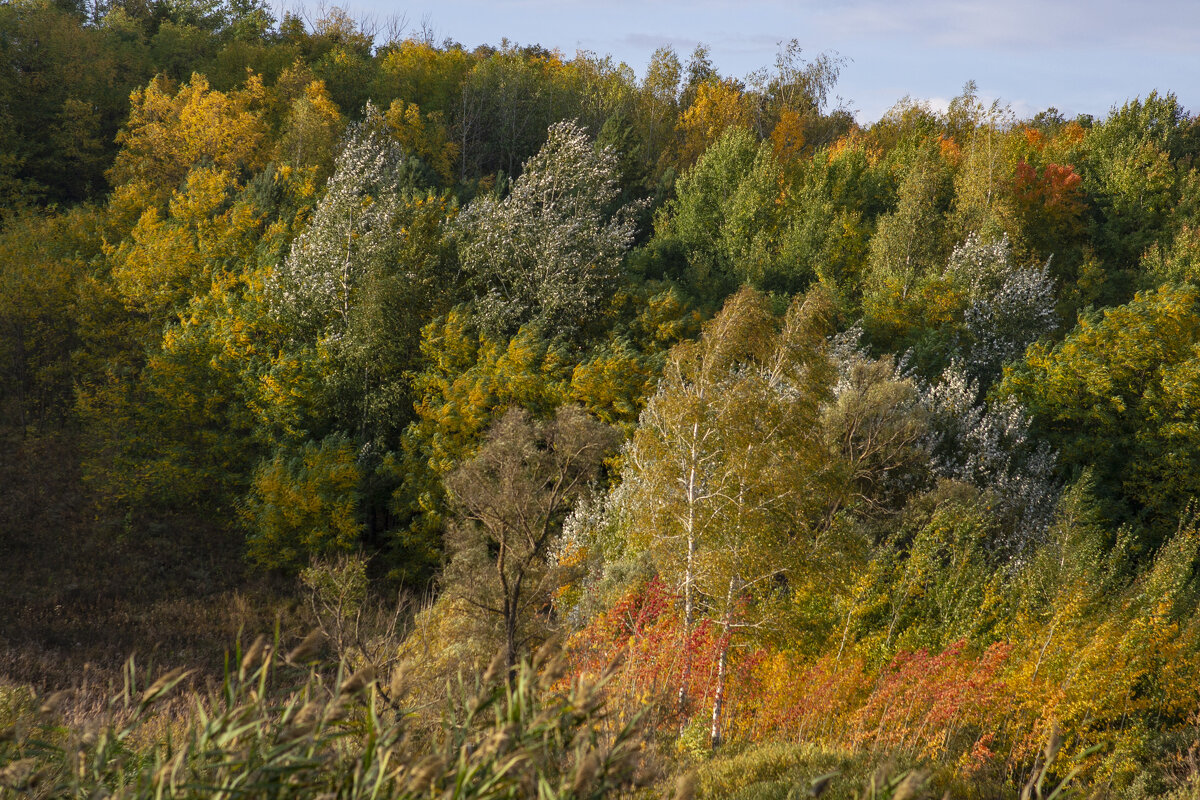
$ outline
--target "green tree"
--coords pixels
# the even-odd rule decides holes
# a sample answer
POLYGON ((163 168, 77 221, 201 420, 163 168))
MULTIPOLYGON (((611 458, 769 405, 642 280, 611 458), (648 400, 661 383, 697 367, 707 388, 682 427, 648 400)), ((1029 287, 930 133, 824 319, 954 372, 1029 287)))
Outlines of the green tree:
POLYGON ((252 561, 264 568, 296 570, 304 566, 314 558, 349 552, 359 545, 363 529, 359 494, 362 477, 355 444, 344 436, 333 435, 320 441, 309 441, 292 451, 280 451, 259 466, 253 476, 250 493, 239 511, 250 532, 247 542, 248 554, 252 561))
POLYGON ((708 301, 718 303, 743 283, 762 289, 776 289, 791 293, 803 289, 808 275, 795 273, 795 266, 780 256, 785 210, 781 191, 782 173, 768 143, 760 143, 750 131, 736 127, 723 134, 676 183, 677 197, 659 213, 656 236, 679 242, 687 253, 688 267, 685 277, 689 290, 708 301))
POLYGON ((763 69, 751 74, 748 80, 754 92, 754 112, 755 128, 761 138, 775 140, 777 152, 782 148, 793 154, 808 152, 830 144, 849 127, 850 115, 841 107, 826 115, 827 106, 846 59, 823 52, 810 61, 805 59, 798 40, 792 39, 786 42, 780 42, 773 69, 763 69), (784 136, 791 140, 784 144, 784 136))
POLYGON ((91 261, 99 256, 102 243, 102 217, 96 210, 83 207, 57 216, 26 212, 12 217, 0 225, 0 399, 0 416, 23 432, 56 426, 71 416, 77 370, 73 354, 82 344, 79 329, 79 293, 91 261))
POLYGON ((511 179, 519 173, 524 162, 535 154, 545 142, 549 127, 560 121, 576 117, 575 100, 566 82, 566 72, 559 54, 535 47, 520 49, 506 40, 501 48, 476 61, 463 81, 459 104, 451 118, 457 134, 460 164, 459 181, 464 182, 501 173, 511 179))
POLYGON ((77 9, 50 2, 17 2, 0 5, 0 60, 5 66, 0 72, 0 136, 5 143, 0 156, 0 206, 8 210, 27 202, 76 202, 100 197, 107 188, 104 173, 115 154, 114 138, 128 111, 129 91, 153 74, 141 34, 127 36, 115 26, 87 24, 77 9))
POLYGON ((1161 237, 1178 197, 1181 160, 1200 152, 1200 140, 1185 111, 1174 95, 1151 92, 1144 100, 1135 99, 1112 111, 1104 123, 1093 129, 1084 142, 1084 155, 1081 166, 1083 185, 1093 201, 1092 236, 1110 276, 1103 300, 1108 304, 1123 302, 1129 298, 1133 268, 1144 251, 1161 237))
POLYGON ((670 47, 661 47, 653 53, 647 66, 646 73, 639 87, 639 97, 633 114, 638 128, 644 132, 646 147, 643 155, 646 170, 656 177, 662 177, 662 172, 668 169, 666 158, 672 143, 679 110, 679 92, 682 69, 678 56, 670 47))
POLYGON ((1200 379, 1200 317, 1197 313, 1197 291, 1194 287, 1165 285, 1154 291, 1138 293, 1130 303, 1079 319, 1079 325, 1058 345, 1036 344, 1026 354, 1026 363, 1006 374, 1001 391, 1018 399, 1030 409, 1040 430, 1058 447, 1064 466, 1074 474, 1090 467, 1110 519, 1146 523, 1144 545, 1157 545, 1189 498, 1200 495, 1200 452, 1195 445, 1198 420, 1196 400, 1200 379))
POLYGON ((912 349, 919 368, 938 372, 950 356, 965 306, 965 296, 941 270, 949 251, 945 228, 945 213, 950 199, 951 173, 936 144, 928 140, 915 140, 894 155, 901 175, 895 210, 879 219, 870 247, 863 287, 864 328, 872 344, 884 351, 899 352, 912 349))

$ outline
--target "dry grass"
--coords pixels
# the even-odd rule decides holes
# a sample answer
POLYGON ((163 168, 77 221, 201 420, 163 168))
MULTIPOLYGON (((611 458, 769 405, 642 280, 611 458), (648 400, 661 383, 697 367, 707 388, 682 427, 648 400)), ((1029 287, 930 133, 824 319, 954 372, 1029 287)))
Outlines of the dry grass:
POLYGON ((289 626, 302 625, 298 605, 289 596, 290 584, 247 573, 243 563, 241 534, 220 520, 221 514, 175 514, 169 520, 151 516, 117 515, 96 506, 81 484, 76 445, 67 434, 26 439, 0 432, 0 609, 0 679, 50 689, 107 686, 119 678, 121 667, 131 654, 166 667, 188 663, 203 675, 220 676, 225 652, 240 632, 248 636, 271 631, 278 616, 289 626))
MULTIPOLYGON (((206 692, 178 690, 184 675, 171 672, 152 681, 130 663, 121 688, 104 706, 77 720, 64 715, 62 694, 38 695, 28 690, 0 691, 0 797, 7 791, 36 797, 195 798, 225 797, 422 798, 600 800, 651 784, 659 775, 650 765, 647 743, 636 725, 625 726, 611 737, 597 733, 605 728, 604 678, 595 683, 574 682, 565 690, 557 688, 566 664, 561 655, 543 651, 509 676, 499 656, 484 676, 468 677, 448 705, 441 727, 430 736, 411 729, 409 713, 383 705, 373 669, 349 673, 346 663, 326 664, 317 659, 319 638, 292 648, 260 638, 243 651, 239 647, 222 682, 206 692), (168 700, 178 692, 183 702, 168 700)), ((395 686, 404 668, 388 680, 395 686)))

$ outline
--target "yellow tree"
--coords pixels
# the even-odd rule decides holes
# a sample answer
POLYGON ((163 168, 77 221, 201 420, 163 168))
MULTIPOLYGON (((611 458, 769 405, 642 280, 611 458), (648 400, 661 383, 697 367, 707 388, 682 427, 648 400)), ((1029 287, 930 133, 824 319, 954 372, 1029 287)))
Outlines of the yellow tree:
POLYGON ((305 172, 313 191, 321 187, 332 171, 334 159, 345 128, 345 120, 330 97, 323 81, 315 80, 305 85, 301 95, 292 101, 275 146, 275 157, 279 163, 305 172))
POLYGON ((117 205, 139 210, 165 202, 195 164, 202 163, 237 176, 242 169, 253 170, 263 165, 265 129, 258 115, 249 108, 257 92, 261 90, 261 81, 253 78, 245 91, 228 94, 212 90, 203 75, 196 74, 173 94, 168 80, 160 77, 130 95, 130 112, 127 125, 116 137, 121 149, 108 175, 111 182, 118 186, 117 205))
POLYGON ((165 217, 156 206, 149 206, 142 214, 128 237, 109 251, 112 279, 128 308, 160 323, 179 310, 193 297, 205 294, 214 280, 225 270, 237 270, 253 250, 261 220, 252 205, 230 203, 238 185, 229 171, 210 167, 199 167, 187 174, 184 190, 173 193, 165 217))
POLYGON ((730 79, 706 81, 697 87, 694 100, 683 114, 677 127, 680 139, 676 165, 680 171, 690 166, 715 142, 730 128, 749 128, 751 124, 751 108, 739 85, 730 79))
POLYGON ((417 104, 395 100, 387 111, 385 117, 393 135, 405 149, 421 158, 447 185, 453 182, 459 146, 453 141, 442 112, 423 113, 417 104))
POLYGON ((473 55, 458 47, 437 48, 428 42, 415 39, 408 39, 388 46, 380 59, 377 96, 385 101, 392 99, 415 104, 429 112, 452 113, 461 101, 462 85, 475 61, 473 55))

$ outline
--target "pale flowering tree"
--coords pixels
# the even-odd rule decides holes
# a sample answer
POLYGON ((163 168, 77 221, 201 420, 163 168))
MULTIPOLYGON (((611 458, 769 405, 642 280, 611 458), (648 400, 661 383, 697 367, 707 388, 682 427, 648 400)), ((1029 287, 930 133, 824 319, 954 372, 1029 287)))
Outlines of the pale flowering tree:
POLYGON ((960 481, 994 495, 1002 534, 989 545, 1006 556, 1018 557, 1043 536, 1055 512, 1063 486, 1055 476, 1057 452, 1033 435, 1030 414, 1012 397, 990 404, 984 401, 980 383, 974 379, 962 361, 955 361, 930 383, 920 381, 901 363, 895 365, 889 357, 876 361, 860 346, 861 330, 855 327, 830 338, 830 354, 839 372, 824 422, 832 444, 849 468, 850 489, 860 492, 855 502, 860 512, 872 512, 881 501, 884 508, 899 508, 899 502, 915 493, 930 490, 938 479, 960 481))
POLYGON ((946 272, 966 288, 972 300, 992 293, 1001 285, 1012 270, 1011 245, 1006 235, 994 240, 986 240, 977 233, 967 235, 963 243, 953 249, 946 266, 946 272))
POLYGON ((996 290, 976 300, 965 312, 966 326, 971 339, 969 356, 973 373, 987 382, 1000 376, 1004 365, 1022 357, 1029 345, 1058 329, 1058 316, 1055 308, 1054 281, 1050 276, 1048 263, 1042 267, 1018 269, 1008 274, 996 290))
POLYGON ((335 168, 311 218, 269 280, 267 294, 272 311, 290 334, 287 359, 318 385, 321 397, 312 405, 316 428, 332 426, 362 441, 392 449, 413 411, 409 375, 417 358, 420 327, 452 298, 455 288, 452 260, 443 245, 445 218, 453 214, 452 202, 423 190, 427 168, 393 139, 379 110, 368 103, 363 121, 348 129, 335 168))
POLYGON ((529 321, 541 322, 549 334, 568 333, 596 316, 619 274, 619 265, 635 236, 634 206, 627 206, 610 215, 610 207, 619 194, 617 155, 609 148, 597 149, 584 131, 572 121, 551 126, 545 146, 526 162, 508 197, 483 196, 473 201, 458 219, 461 265, 477 286, 479 319, 484 328, 508 334, 529 321))
POLYGON ((993 543, 996 548, 1018 556, 1043 536, 1052 519, 1062 487, 1053 474, 1058 456, 1049 446, 1032 436, 1030 416, 1017 401, 1011 398, 989 405, 979 400, 979 385, 968 376, 961 363, 955 363, 945 370, 937 381, 923 389, 921 399, 929 415, 933 472, 936 476, 961 481, 994 493, 998 499, 998 512, 1006 524, 1006 540, 993 543))
POLYGON ((304 330, 336 338, 349 327, 355 294, 395 241, 393 227, 406 188, 411 185, 412 166, 399 145, 389 134, 377 109, 368 104, 364 120, 350 128, 323 197, 304 231, 298 236, 285 260, 277 267, 268 290, 274 312, 304 330))
POLYGON ((1010 242, 1005 235, 994 241, 985 241, 975 233, 953 250, 946 271, 967 289, 970 304, 965 313, 968 342, 965 355, 967 372, 986 385, 998 378, 1004 365, 1022 356, 1028 346, 1040 338, 1054 332, 1059 324, 1055 307, 1054 282, 1049 273, 1049 261, 1041 267, 1022 267, 1014 265, 1010 242))

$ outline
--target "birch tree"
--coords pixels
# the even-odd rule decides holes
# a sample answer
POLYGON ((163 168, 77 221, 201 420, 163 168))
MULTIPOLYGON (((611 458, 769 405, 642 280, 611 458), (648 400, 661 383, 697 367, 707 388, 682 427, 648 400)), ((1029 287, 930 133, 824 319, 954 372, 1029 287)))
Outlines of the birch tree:
MULTIPOLYGON (((788 593, 788 579, 820 549, 826 525, 823 484, 834 477, 818 426, 819 410, 833 382, 832 367, 824 351, 829 301, 815 292, 794 302, 781 322, 772 315, 767 298, 748 288, 734 295, 697 341, 682 344, 673 351, 656 395, 650 400, 626 455, 626 467, 615 504, 632 546, 647 549, 659 573, 681 591, 686 635, 702 614, 714 620, 721 632, 717 685, 712 711, 711 739, 714 746, 720 743, 731 645, 740 632, 767 624, 773 602, 788 593)), ((679 702, 682 711, 690 701, 681 688, 679 702)))

